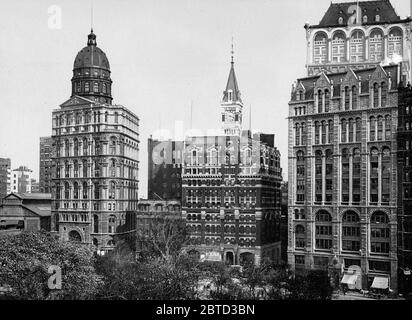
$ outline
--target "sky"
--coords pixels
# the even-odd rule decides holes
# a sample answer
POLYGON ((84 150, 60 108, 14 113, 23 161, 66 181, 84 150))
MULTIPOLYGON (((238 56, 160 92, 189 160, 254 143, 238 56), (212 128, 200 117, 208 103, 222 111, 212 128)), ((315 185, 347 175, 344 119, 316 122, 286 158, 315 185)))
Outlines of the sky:
MULTIPOLYGON (((92 22, 98 45, 106 54, 111 65, 114 103, 123 105, 140 117, 139 197, 147 197, 147 138, 161 128, 168 130, 172 139, 176 128, 182 121, 185 131, 192 127, 202 131, 220 128, 220 103, 229 72, 231 44, 233 36, 235 68, 244 106, 244 126, 248 128, 250 106, 252 110, 252 129, 275 134, 275 144, 280 149, 284 179, 287 180, 287 119, 291 87, 296 78, 305 76, 306 48, 304 23, 318 24, 330 4, 330 0, 109 0, 94 0, 91 15, 92 0, 19 0, 0 2, 0 157, 11 158, 13 169, 25 164, 39 176, 39 137, 51 135, 52 111, 70 97, 73 62, 77 53, 85 46, 92 22)), ((410 14, 410 0, 391 0, 392 4, 402 19, 410 14)))

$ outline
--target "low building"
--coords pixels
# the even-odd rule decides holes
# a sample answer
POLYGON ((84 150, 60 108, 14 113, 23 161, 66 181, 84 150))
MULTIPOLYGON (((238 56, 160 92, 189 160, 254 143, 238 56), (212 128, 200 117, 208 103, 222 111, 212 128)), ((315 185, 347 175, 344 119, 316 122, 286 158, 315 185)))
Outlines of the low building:
POLYGON ((4 198, 0 207, 0 235, 7 234, 17 234, 23 231, 37 231, 42 230, 51 231, 51 194, 35 193, 37 194, 25 193, 11 193, 4 198))
POLYGON ((150 236, 156 223, 164 219, 181 219, 182 217, 181 205, 180 201, 174 200, 169 201, 151 200, 146 200, 140 199, 138 205, 138 209, 136 213, 136 255, 139 256, 150 247, 148 241, 150 241, 150 236))

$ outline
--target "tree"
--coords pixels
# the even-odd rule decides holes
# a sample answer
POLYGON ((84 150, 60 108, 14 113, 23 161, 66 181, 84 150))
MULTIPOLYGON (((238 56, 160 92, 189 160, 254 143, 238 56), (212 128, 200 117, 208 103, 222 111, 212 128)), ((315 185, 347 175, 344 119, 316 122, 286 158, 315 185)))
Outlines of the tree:
POLYGON ((63 242, 58 240, 46 232, 28 232, 17 235, 7 235, 0 238, 0 285, 11 287, 10 297, 20 299, 92 299, 98 291, 101 281, 100 277, 96 275, 93 265, 93 253, 87 246, 71 242, 63 242), (50 290, 48 283, 51 275, 48 272, 50 266, 55 266, 61 269, 62 281, 62 286, 61 290, 50 290))

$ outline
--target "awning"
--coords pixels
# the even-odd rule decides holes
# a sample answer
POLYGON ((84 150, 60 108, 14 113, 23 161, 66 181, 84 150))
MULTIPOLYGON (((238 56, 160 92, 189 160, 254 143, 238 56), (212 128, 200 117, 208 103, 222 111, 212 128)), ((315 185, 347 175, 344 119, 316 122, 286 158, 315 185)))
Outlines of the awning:
POLYGON ((356 274, 344 274, 344 276, 341 281, 341 283, 350 285, 354 285, 356 282, 358 275, 356 274))
POLYGON ((371 288, 382 289, 388 289, 389 285, 389 278, 387 277, 383 277, 375 276, 371 288))

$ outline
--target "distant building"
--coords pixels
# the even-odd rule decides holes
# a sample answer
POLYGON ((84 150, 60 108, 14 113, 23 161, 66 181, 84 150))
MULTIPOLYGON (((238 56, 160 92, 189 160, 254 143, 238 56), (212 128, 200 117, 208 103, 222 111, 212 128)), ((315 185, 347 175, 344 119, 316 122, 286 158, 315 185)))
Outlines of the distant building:
POLYGON ((274 134, 253 133, 249 130, 242 130, 242 114, 243 106, 235 74, 233 56, 228 80, 221 104, 222 134, 214 136, 190 136, 185 139, 183 178, 182 212, 189 234, 187 249, 190 253, 206 260, 222 261, 231 265, 259 264, 264 258, 276 263, 281 261, 280 232, 281 210, 281 191, 282 171, 280 167, 280 153, 274 145, 274 134))
POLYGON ((11 160, 8 158, 0 158, 0 203, 5 196, 11 192, 11 160))
POLYGON ((25 166, 20 166, 19 168, 15 169, 12 171, 11 182, 11 192, 16 193, 31 193, 32 191, 32 184, 34 180, 35 182, 34 174, 32 170, 25 166))
POLYGON ((51 231, 51 195, 38 193, 37 194, 27 193, 11 193, 3 199, 3 203, 0 206, 0 235, 5 234, 17 234, 23 231, 38 231, 40 230, 51 231))
POLYGON ((147 200, 141 199, 138 204, 138 208, 136 214, 136 231, 137 235, 136 240, 136 252, 137 256, 143 253, 149 246, 151 230, 156 225, 156 219, 181 219, 182 217, 181 205, 180 201, 174 200, 167 201, 153 200, 147 200))
POLYGON ((182 158, 184 141, 170 141, 172 140, 162 141, 150 138, 148 140, 148 199, 153 200, 180 200, 182 195, 182 158))
POLYGON ((40 151, 39 174, 39 192, 44 193, 52 193, 52 144, 53 142, 52 137, 40 137, 40 151))

